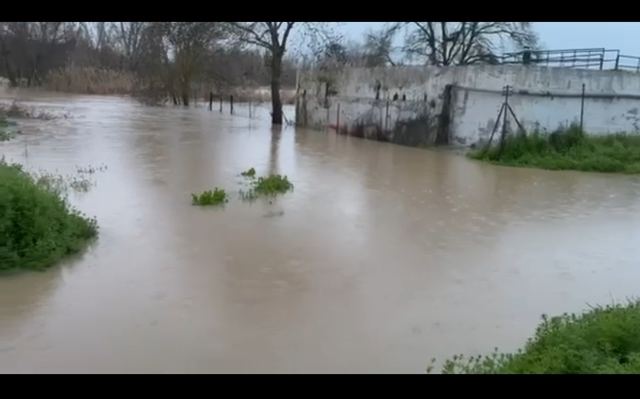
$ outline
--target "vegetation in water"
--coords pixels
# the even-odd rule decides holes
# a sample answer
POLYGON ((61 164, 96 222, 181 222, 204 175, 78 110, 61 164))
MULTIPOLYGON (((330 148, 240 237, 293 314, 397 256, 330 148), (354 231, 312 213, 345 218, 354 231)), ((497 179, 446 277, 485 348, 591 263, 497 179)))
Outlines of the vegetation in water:
POLYGON ((259 177, 255 183, 253 188, 257 194, 261 194, 274 195, 280 193, 284 193, 292 189, 293 189, 293 184, 288 180, 287 176, 275 175, 271 175, 267 177, 259 177))
POLYGON ((498 353, 497 347, 494 354, 467 358, 462 355, 455 356, 445 362, 442 373, 488 373, 492 374, 525 373, 573 374, 592 373, 640 373, 640 301, 634 300, 625 305, 620 304, 594 308, 580 315, 570 314, 550 318, 543 314, 541 324, 537 327, 534 337, 530 338, 523 349, 513 354, 498 353))
POLYGON ((0 158, 0 270, 19 269, 43 269, 51 266, 65 256, 79 251, 85 247, 89 240, 97 235, 98 229, 96 220, 88 218, 70 206, 59 190, 44 180, 37 179, 23 170, 21 166, 16 164, 8 164, 0 158))
POLYGON ((534 167, 553 170, 573 170, 603 172, 634 173, 640 173, 640 136, 636 135, 617 134, 602 136, 588 136, 576 126, 563 130, 559 130, 547 135, 536 132, 528 135, 518 135, 506 137, 502 153, 499 144, 487 150, 486 148, 473 151, 468 155, 472 158, 510 166, 534 167))
POLYGON ((7 120, 7 119, 0 115, 0 142, 4 141, 8 141, 14 137, 16 132, 14 128, 15 124, 7 120))
POLYGON ((215 187, 213 191, 209 190, 202 193, 198 195, 196 194, 192 194, 192 204, 202 206, 213 205, 217 205, 222 204, 228 202, 227 193, 222 189, 215 187))
POLYGON ((251 178, 255 177, 256 172, 254 168, 253 167, 247 170, 248 171, 241 172, 241 175, 245 177, 249 177, 251 178))
POLYGON ((293 184, 288 180, 287 176, 275 175, 270 175, 266 177, 259 177, 255 180, 255 171, 253 167, 247 171, 240 173, 244 176, 252 177, 252 181, 248 182, 249 189, 245 190, 240 190, 239 193, 241 199, 247 201, 252 201, 257 199, 261 195, 267 195, 271 196, 289 191, 293 189, 293 184))

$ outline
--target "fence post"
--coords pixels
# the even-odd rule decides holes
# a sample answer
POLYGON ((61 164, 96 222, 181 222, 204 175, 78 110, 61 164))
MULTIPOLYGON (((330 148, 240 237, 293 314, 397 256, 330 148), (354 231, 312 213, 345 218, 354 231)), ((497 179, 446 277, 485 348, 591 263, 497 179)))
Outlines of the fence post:
POLYGON ((220 98, 220 108, 219 110, 221 114, 223 111, 223 99, 221 95, 220 94, 219 100, 220 98))
POLYGON ((230 95, 230 113, 233 114, 233 95, 230 95))
POLYGON ((615 70, 618 70, 619 64, 619 62, 620 54, 617 54, 615 64, 615 70))
POLYGON ((385 132, 386 132, 388 128, 388 124, 389 108, 389 102, 387 99, 386 103, 385 118, 384 128, 385 132))
POLYGON ((338 103, 337 106, 337 115, 336 128, 336 132, 339 133, 340 123, 340 103, 338 103))
POLYGON ((583 132, 583 125, 584 109, 585 89, 585 85, 583 82, 582 86, 581 103, 580 122, 580 131, 583 132))

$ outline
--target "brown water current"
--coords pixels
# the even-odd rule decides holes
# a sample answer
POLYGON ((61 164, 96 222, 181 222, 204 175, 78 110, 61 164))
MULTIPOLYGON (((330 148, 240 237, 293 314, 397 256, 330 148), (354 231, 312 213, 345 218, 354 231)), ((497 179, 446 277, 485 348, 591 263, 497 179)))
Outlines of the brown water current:
MULTIPOLYGON (((499 167, 478 162, 453 153, 407 147, 291 127, 270 128, 266 105, 253 109, 254 118, 248 118, 242 104, 236 106, 237 116, 201 108, 148 107, 126 98, 29 93, 19 95, 22 103, 70 118, 19 121, 23 134, 0 145, 0 154, 33 170, 72 174, 78 167, 106 165, 108 169, 94 174, 96 185, 85 193, 70 192, 69 199, 80 210, 99 220, 99 238, 85 251, 44 272, 20 272, 0 275, 0 372, 86 372, 113 373, 216 372, 423 373, 431 357, 441 359, 457 353, 475 354, 519 348, 533 332, 543 313, 579 312, 591 305, 622 301, 640 293, 640 177, 499 167), (254 166, 258 175, 285 173, 296 188, 272 201, 261 199, 251 203, 239 200, 240 172, 254 166), (222 208, 193 207, 190 195, 216 186, 226 188, 231 200, 222 208)), ((293 119, 293 109, 285 109, 288 119, 293 119)))

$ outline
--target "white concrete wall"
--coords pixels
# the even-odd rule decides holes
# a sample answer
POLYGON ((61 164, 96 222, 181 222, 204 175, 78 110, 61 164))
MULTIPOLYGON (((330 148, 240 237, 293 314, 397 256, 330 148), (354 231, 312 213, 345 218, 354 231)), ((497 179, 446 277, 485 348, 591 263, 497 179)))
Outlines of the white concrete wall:
MULTIPOLYGON (((488 140, 493 129, 504 98, 502 94, 481 92, 462 89, 456 89, 453 103, 453 116, 450 133, 453 144, 467 145, 488 140)), ((514 95, 509 102, 516 116, 527 132, 538 131, 547 133, 559 128, 568 126, 572 123, 579 124, 581 101, 580 97, 547 97, 514 95)), ((640 134, 640 99, 619 98, 615 99, 585 98, 583 125, 585 131, 590 134, 603 134, 624 132, 640 134)), ((518 127, 510 114, 509 117, 510 127, 515 131, 518 127)))
POLYGON ((312 71, 300 74, 298 92, 299 110, 306 109, 307 125, 315 127, 324 127, 336 124, 337 103, 340 103, 340 126, 348 135, 350 131, 361 131, 364 126, 375 124, 383 130, 386 102, 390 100, 390 115, 386 123, 385 139, 396 141, 398 127, 417 119, 427 119, 427 132, 419 132, 429 136, 431 141, 437 129, 438 116, 443 110, 443 94, 447 85, 454 85, 450 112, 449 141, 453 144, 470 145, 487 138, 492 129, 503 99, 501 92, 505 85, 513 86, 515 92, 510 102, 516 114, 528 131, 535 129, 551 131, 579 120, 582 83, 586 86, 584 126, 586 131, 593 134, 619 132, 640 133, 640 74, 621 71, 605 71, 514 65, 477 65, 477 66, 366 68, 346 68, 337 72, 312 71), (327 81, 336 93, 325 99, 327 81), (377 84, 381 87, 379 101, 375 101, 377 84), (391 101, 396 92, 400 100, 391 101), (307 90, 302 103, 300 94, 307 90), (401 101, 403 94, 407 101, 401 101))

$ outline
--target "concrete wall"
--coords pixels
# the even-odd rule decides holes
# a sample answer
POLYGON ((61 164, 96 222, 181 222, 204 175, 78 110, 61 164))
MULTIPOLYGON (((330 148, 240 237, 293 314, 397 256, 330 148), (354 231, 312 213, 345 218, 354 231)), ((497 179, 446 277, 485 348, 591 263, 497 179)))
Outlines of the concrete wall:
POLYGON ((338 71, 311 71, 300 74, 298 78, 296 120, 299 125, 321 128, 330 127, 342 133, 410 145, 430 145, 437 141, 457 145, 470 145, 488 139, 503 101, 502 88, 506 85, 511 85, 515 91, 509 103, 527 131, 537 129, 550 131, 579 120, 582 84, 586 86, 584 121, 585 131, 593 134, 619 132, 640 133, 640 74, 620 71, 600 71, 513 65, 480 65, 476 66, 432 67, 356 68, 348 68, 338 71), (451 88, 447 94, 448 84, 451 88))

